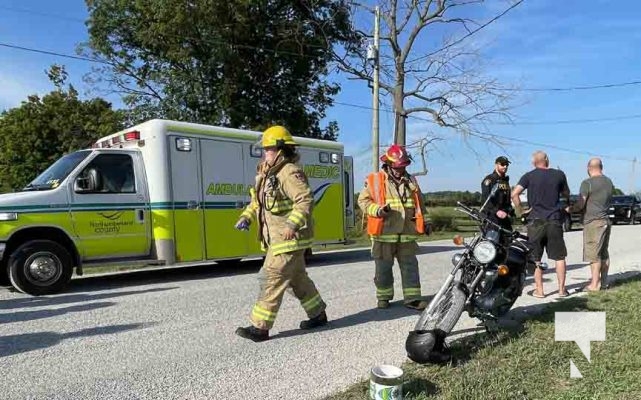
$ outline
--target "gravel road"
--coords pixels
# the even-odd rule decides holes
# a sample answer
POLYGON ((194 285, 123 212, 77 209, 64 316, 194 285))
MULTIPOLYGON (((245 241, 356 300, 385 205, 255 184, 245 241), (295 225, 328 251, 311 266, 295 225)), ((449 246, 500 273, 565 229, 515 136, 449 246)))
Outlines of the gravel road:
MULTIPOLYGON (((235 268, 214 266, 153 270, 74 279, 68 291, 55 296, 29 297, 0 287, 0 397, 5 399, 315 399, 334 393, 367 376, 370 368, 379 363, 401 364, 405 360, 404 343, 406 334, 416 321, 418 314, 395 303, 389 310, 377 310, 373 282, 373 264, 366 249, 317 254, 308 269, 328 305, 329 327, 309 333, 298 331, 298 322, 306 316, 295 299, 287 294, 272 333, 273 340, 256 344, 234 336, 235 327, 248 324, 247 317, 257 292, 256 273, 260 265, 250 260, 235 268)), ((612 275, 620 277, 641 269, 641 226, 614 226, 611 242, 612 275)), ((433 295, 451 267, 450 258, 457 248, 450 242, 441 241, 422 245, 419 258, 424 295, 433 295)), ((581 231, 566 235, 569 253, 568 288, 582 287, 590 272, 581 259, 581 231)), ((525 294, 514 307, 525 307, 556 300, 556 278, 552 267, 546 276, 547 299, 538 299, 525 294)), ((465 315, 455 330, 467 329, 477 324, 465 315)), ((396 267, 396 297, 401 293, 399 273, 396 267)))

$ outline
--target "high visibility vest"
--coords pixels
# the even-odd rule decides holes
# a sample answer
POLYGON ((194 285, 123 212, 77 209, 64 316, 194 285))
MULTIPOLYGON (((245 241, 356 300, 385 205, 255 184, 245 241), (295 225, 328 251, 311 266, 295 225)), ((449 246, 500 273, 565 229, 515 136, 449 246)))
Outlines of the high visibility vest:
MULTIPOLYGON (((386 199, 388 180, 385 172, 379 170, 379 172, 368 175, 367 182, 373 201, 377 207, 376 210, 385 206, 387 199, 386 199)), ((367 224, 367 234, 373 236, 380 236, 383 232, 384 222, 384 218, 373 216, 368 213, 367 224)), ((421 204, 418 191, 413 192, 413 200, 415 211, 415 221, 417 233, 422 234, 424 233, 424 218, 422 213, 421 204)))

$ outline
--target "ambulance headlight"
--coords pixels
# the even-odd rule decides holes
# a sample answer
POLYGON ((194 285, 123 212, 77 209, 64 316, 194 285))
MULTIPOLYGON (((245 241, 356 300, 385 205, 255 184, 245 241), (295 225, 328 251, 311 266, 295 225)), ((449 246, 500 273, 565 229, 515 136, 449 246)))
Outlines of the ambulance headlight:
POLYGON ((331 163, 336 164, 338 164, 340 161, 340 154, 332 153, 331 156, 331 163))
POLYGON ((494 244, 488 241, 481 241, 474 247, 473 254, 477 261, 484 264, 493 261, 496 256, 497 252, 496 248, 494 244))
POLYGON ((18 214, 15 212, 0 212, 0 221, 14 221, 18 219, 18 214))
POLYGON ((187 138, 176 138, 176 146, 177 150, 186 152, 190 152, 192 148, 192 146, 191 139, 187 138))

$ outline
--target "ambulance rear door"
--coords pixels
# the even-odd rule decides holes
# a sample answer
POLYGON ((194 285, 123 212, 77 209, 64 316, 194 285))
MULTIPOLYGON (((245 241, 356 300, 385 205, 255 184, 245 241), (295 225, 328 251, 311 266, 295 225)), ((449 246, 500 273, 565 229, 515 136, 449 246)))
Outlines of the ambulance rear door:
POLYGON ((246 182, 245 166, 246 151, 250 145, 243 142, 228 140, 222 139, 200 139, 203 179, 204 217, 207 259, 242 258, 248 255, 250 240, 256 241, 256 236, 245 231, 236 230, 234 226, 243 210, 249 202, 249 188, 246 182))

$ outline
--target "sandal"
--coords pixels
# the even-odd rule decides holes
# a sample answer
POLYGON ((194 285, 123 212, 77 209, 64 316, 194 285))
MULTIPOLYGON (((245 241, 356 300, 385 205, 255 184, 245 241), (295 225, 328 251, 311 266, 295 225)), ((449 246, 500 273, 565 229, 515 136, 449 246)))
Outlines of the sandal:
POLYGON ((562 293, 558 293, 558 295, 557 296, 562 298, 567 297, 569 296, 569 292, 567 290, 562 293))
POLYGON ((535 292, 537 291, 533 291, 529 294, 533 297, 542 299, 546 297, 543 293, 543 295, 541 295, 537 293, 535 292))

